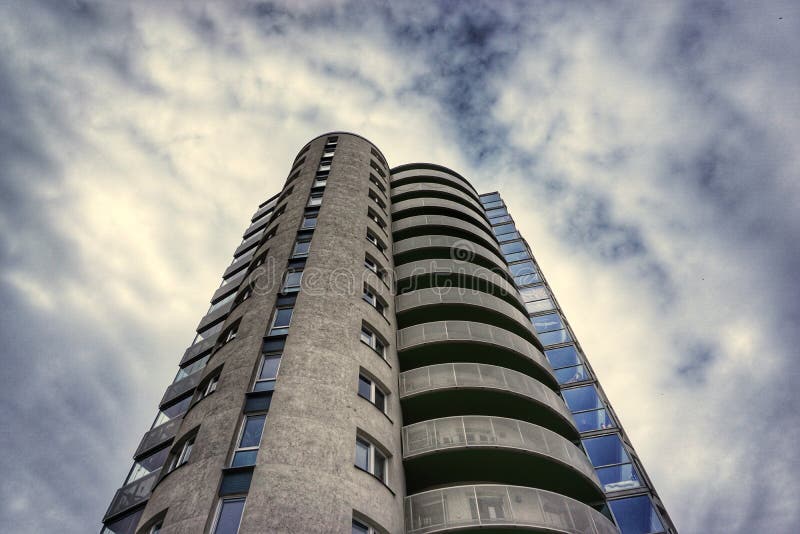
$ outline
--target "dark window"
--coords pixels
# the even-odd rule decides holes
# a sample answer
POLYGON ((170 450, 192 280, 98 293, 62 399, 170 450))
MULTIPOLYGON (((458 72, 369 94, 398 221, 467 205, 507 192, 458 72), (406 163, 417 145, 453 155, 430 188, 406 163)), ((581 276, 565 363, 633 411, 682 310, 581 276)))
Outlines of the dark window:
POLYGON ((222 500, 214 530, 214 534, 235 534, 238 532, 245 502, 245 497, 238 497, 236 498, 227 498, 222 500))
POLYGON ((285 307, 276 309, 274 314, 272 323, 269 331, 269 335, 280 335, 288 333, 290 323, 293 312, 293 307, 285 307))
POLYGON ((386 395, 380 387, 376 385, 373 380, 361 374, 359 375, 358 392, 360 396, 374 404, 379 410, 385 413, 386 409, 386 395))
POLYGON ((660 519, 648 495, 642 495, 623 499, 607 501, 622 534, 647 534, 664 532, 664 528, 660 519))
POLYGON ((231 467, 237 467, 256 464, 255 463, 266 417, 266 414, 246 415, 242 424, 242 426, 239 443, 233 457, 231 467))
POLYGON ((386 482, 387 460, 385 455, 374 445, 365 439, 357 436, 356 441, 356 446, 355 465, 363 470, 373 474, 381 481, 386 482))
POLYGON ((278 374, 281 358, 281 354, 265 354, 263 357, 257 378, 253 390, 256 391, 262 391, 269 390, 272 382, 274 382, 278 374))
POLYGON ((290 292, 295 292, 300 291, 302 279, 303 271, 302 269, 294 269, 286 272, 282 289, 283 293, 290 292))
POLYGON ((309 213, 304 216, 303 221, 301 227, 303 229, 314 229, 317 223, 318 213, 309 213))
POLYGON ((616 491, 640 487, 641 483, 638 474, 625 449, 618 434, 612 434, 595 438, 586 439, 582 441, 584 447, 606 492, 616 491))
POLYGON ((293 252, 293 257, 307 257, 310 249, 311 237, 302 237, 298 238, 295 244, 293 252))

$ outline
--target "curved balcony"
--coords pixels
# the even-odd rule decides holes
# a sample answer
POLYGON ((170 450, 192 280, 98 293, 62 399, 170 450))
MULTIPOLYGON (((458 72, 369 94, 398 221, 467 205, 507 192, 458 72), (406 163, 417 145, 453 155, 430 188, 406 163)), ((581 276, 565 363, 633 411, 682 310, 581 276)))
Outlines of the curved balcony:
POLYGON ((393 239, 397 241, 422 235, 440 234, 453 236, 467 240, 476 242, 485 247, 496 251, 500 255, 500 248, 494 236, 486 232, 483 228, 476 224, 470 223, 458 218, 444 215, 419 215, 392 221, 392 229, 393 239))
POLYGON ((515 286, 499 275, 485 268, 467 261, 440 259, 414 261, 398 266, 395 270, 395 277, 397 284, 397 293, 402 294, 431 287, 472 289, 493 295, 512 305, 522 313, 526 313, 524 305, 515 286))
POLYGON ((458 188, 450 185, 430 182, 420 182, 398 186, 392 189, 391 194, 393 203, 413 198, 425 197, 432 198, 442 198, 458 202, 474 211, 480 216, 488 221, 486 217, 485 212, 481 204, 470 195, 458 188))
POLYGON ((402 165, 391 170, 392 176, 391 184, 393 188, 408 183, 413 183, 422 180, 453 184, 476 198, 480 202, 479 194, 469 181, 457 173, 445 167, 436 164, 416 163, 402 165))
POLYGON ((497 326, 513 332, 533 343, 537 342, 530 319, 516 307, 491 294, 476 290, 456 287, 431 287, 401 294, 396 297, 396 311, 399 328, 439 320, 473 320, 497 326))
POLYGON ((394 242, 393 247, 394 262, 396 266, 415 261, 426 259, 451 259, 459 261, 468 261, 485 267, 505 277, 510 282, 514 282, 504 261, 497 252, 472 242, 466 242, 462 239, 456 237, 444 235, 423 235, 417 237, 413 237, 394 242))
POLYGON ((469 485, 437 489, 405 497, 405 516, 406 534, 425 534, 440 532, 480 530, 485 533, 493 533, 496 529, 504 532, 509 529, 556 534, 620 534, 615 525, 601 513, 580 502, 556 493, 527 487, 503 485, 469 485))
POLYGON ((393 221, 398 221, 404 218, 420 215, 441 215, 454 217, 474 224, 480 227, 489 234, 493 230, 488 220, 473 211, 465 208, 461 203, 450 200, 438 198, 414 198, 393 203, 391 209, 392 217, 393 221))
POLYGON ((420 324, 398 330, 398 346, 401 371, 437 364, 458 362, 477 363, 490 363, 521 372, 534 378, 552 389, 556 390, 558 385, 548 362, 540 350, 530 342, 513 333, 498 327, 478 322, 462 321, 440 321, 420 324))
POLYGON ((579 434, 571 415, 561 397, 538 381, 522 373, 494 365, 470 363, 449 363, 418 368, 400 373, 400 398, 403 409, 403 421, 407 424, 416 423, 424 420, 466 414, 506 416, 514 419, 534 423, 554 431, 571 440, 578 439, 579 434))
POLYGON ((587 502, 602 498, 603 492, 595 471, 586 454, 569 440, 552 431, 531 423, 508 418, 471 415, 436 419, 405 426, 402 431, 403 455, 407 489, 412 492, 442 484, 480 480, 511 484, 530 485, 553 491, 587 502))

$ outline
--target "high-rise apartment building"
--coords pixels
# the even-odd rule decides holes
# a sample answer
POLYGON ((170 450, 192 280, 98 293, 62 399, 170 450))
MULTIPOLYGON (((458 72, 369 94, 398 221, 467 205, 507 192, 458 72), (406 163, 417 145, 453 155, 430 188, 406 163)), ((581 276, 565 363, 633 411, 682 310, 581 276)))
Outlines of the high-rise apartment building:
POLYGON ((431 164, 410 164, 390 169, 381 151, 364 138, 349 133, 329 133, 312 140, 297 155, 281 193, 259 205, 179 366, 179 371, 161 400, 155 420, 138 445, 130 474, 113 498, 104 519, 104 534, 250 534, 272 532, 421 533, 512 530, 555 533, 635 534, 676 532, 526 242, 521 238, 498 192, 480 196, 466 179, 450 169, 431 164))

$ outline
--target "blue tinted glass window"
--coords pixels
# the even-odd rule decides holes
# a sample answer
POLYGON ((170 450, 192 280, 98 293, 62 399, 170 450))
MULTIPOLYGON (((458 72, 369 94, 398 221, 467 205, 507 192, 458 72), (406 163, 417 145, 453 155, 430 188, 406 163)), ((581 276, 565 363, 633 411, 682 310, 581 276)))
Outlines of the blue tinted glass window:
POLYGON ((530 318, 537 333, 540 333, 552 331, 565 328, 559 315, 554 313, 530 318))
POLYGON ((508 224, 504 224, 493 227, 494 236, 498 236, 512 232, 516 230, 515 226, 512 222, 508 224))
POLYGON ((505 242, 510 241, 516 239, 520 239, 521 237, 519 233, 519 232, 514 231, 516 232, 511 232, 507 234, 496 236, 499 242, 505 242))
POLYGON ((571 341, 571 337, 569 333, 565 330, 557 330, 540 334, 536 335, 544 347, 545 346, 549 346, 567 342, 571 341))
POLYGON ((580 412, 573 414, 573 418, 579 431, 584 432, 592 430, 607 429, 614 428, 614 424, 606 409, 600 409, 598 410, 580 412))
POLYGON ((515 253, 507 254, 504 256, 507 262, 511 262, 518 261, 526 259, 530 259, 530 256, 527 251, 515 253))
POLYGON ((520 252, 525 251, 525 247, 523 241, 517 241, 513 242, 507 243, 501 245, 501 250, 504 254, 508 254, 520 252))
POLYGON ((569 346, 545 351, 545 354, 552 367, 556 369, 579 364, 581 361, 579 357, 575 346, 569 346))
POLYGON ((495 225, 512 221, 510 215, 502 215, 495 218, 491 219, 490 218, 491 225, 495 225))
POLYGON ((609 505, 611 509, 622 534, 647 534, 663 532, 664 528, 648 496, 643 496, 629 498, 609 501, 609 505))
POLYGON ((548 298, 549 294, 547 290, 542 284, 538 286, 530 287, 520 289, 520 294, 522 297, 524 302, 529 302, 548 298))
POLYGON ((240 447, 257 447, 259 444, 265 421, 266 415, 258 415, 256 416, 248 416, 245 424, 240 443, 240 447))
POLYGON ((537 272, 533 262, 528 261, 528 262, 517 263, 509 266, 509 269, 514 277, 531 274, 537 272))
POLYGON ((528 313, 536 313, 553 310, 556 307, 551 299, 545 299, 536 301, 525 303, 525 307, 528 313))
POLYGON ((500 209, 495 209, 486 211, 486 214, 489 219, 505 215, 508 215, 507 209, 503 208, 498 208, 500 209))
POLYGON ((215 529, 213 534, 234 534, 238 531, 245 502, 245 498, 235 498, 233 499, 225 499, 222 504, 215 529))
POLYGON ((610 435, 587 439, 583 440, 583 445, 593 465, 597 467, 616 464, 627 463, 630 461, 626 451, 625 451, 620 438, 616 433, 610 435))
POLYGON ((567 384, 581 381, 589 378, 585 366, 581 365, 569 367, 556 370, 554 373, 559 384, 567 384))
POLYGON ((258 453, 258 449, 253 449, 251 450, 239 451, 235 452, 233 460, 231 464, 232 467, 239 467, 244 466, 255 465, 258 453))
POLYGON ((496 202, 492 202, 484 203, 484 208, 487 210, 502 207, 504 204, 500 201, 494 201, 496 202))
POLYGON ((625 464, 595 469, 605 492, 619 491, 641 487, 641 483, 637 471, 630 462, 625 464))
POLYGON ((594 385, 590 385, 581 387, 562 390, 562 394, 570 411, 575 412, 604 408, 604 406, 594 385))
POLYGON ((481 196, 480 199, 483 204, 486 204, 491 202, 500 200, 500 195, 497 193, 492 193, 494 194, 490 194, 483 196, 481 196))

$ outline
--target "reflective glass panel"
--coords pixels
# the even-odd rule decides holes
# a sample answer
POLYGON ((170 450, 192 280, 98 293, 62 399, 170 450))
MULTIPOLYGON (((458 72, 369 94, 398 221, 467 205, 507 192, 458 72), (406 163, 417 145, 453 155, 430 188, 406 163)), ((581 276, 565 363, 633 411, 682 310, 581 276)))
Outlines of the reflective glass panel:
POLYGON ((501 243, 504 242, 510 241, 516 239, 520 239, 521 237, 519 233, 519 232, 514 231, 516 232, 511 232, 507 234, 499 235, 501 236, 496 236, 497 238, 501 243))
POLYGON ((514 277, 518 277, 532 274, 537 272, 535 265, 531 262, 524 262, 520 263, 509 265, 509 269, 514 277))
POLYGON ((360 468, 368 471, 369 467, 370 445, 357 438, 356 443, 356 448, 355 465, 360 468))
POLYGON ((544 299, 549 297, 549 293, 543 285, 528 287, 520 289, 520 294, 525 302, 529 302, 544 299))
POLYGON ((245 502, 245 498, 235 498, 233 499, 225 499, 222 504, 215 529, 213 534, 236 534, 238 530, 245 502))
POLYGON ((615 434, 587 439, 583 440, 582 442, 592 463, 596 467, 630 462, 629 458, 623 446, 619 435, 615 434))
POLYGON ((231 466, 234 467, 238 467, 251 465, 255 465, 258 453, 258 449, 250 449, 252 450, 238 451, 235 454, 231 466))
POLYGON ((317 213, 305 215, 302 224, 302 229, 312 229, 316 227, 317 217, 317 213))
POLYGON ((565 328, 559 315, 554 313, 530 318, 537 333, 542 333, 561 329, 565 328))
POLYGON ((550 298, 546 299, 530 302, 525 303, 525 307, 528 313, 537 313, 551 310, 555 308, 554 303, 550 298))
POLYGON ((487 210, 486 213, 487 217, 490 219, 505 215, 508 215, 506 208, 498 208, 500 209, 487 210))
POLYGON ((280 363, 281 355, 272 355, 270 356, 265 356, 263 362, 260 374, 259 375, 259 380, 273 380, 276 378, 278 370, 280 363))
POLYGON ((614 428, 613 422, 606 409, 600 409, 592 411, 582 412, 573 414, 576 426, 580 432, 603 429, 614 428))
POLYGON ((351 534, 369 534, 369 528, 361 523, 353 519, 352 523, 352 527, 351 534))
POLYGON ((265 421, 266 415, 262 414, 262 415, 247 416, 239 446, 242 448, 247 447, 257 447, 259 444, 265 421))
POLYGON ((571 337, 569 333, 565 330, 558 330, 556 331, 548 332, 536 335, 540 341, 544 346, 548 346, 566 342, 571 341, 571 337))
POLYGON ((299 241, 296 242, 293 254, 295 256, 307 256, 310 248, 310 241, 299 241))
POLYGON ((375 406, 382 411, 386 410, 385 409, 385 395, 381 390, 376 387, 374 394, 375 397, 374 402, 375 406))
POLYGON ((491 193, 493 194, 488 194, 480 197, 481 202, 484 204, 489 203, 495 201, 499 201, 500 197, 499 193, 491 193))
POLYGON ((510 215, 503 215, 490 220, 490 223, 494 225, 502 223, 510 222, 512 220, 510 215))
POLYGON ((504 255, 507 262, 512 262, 526 259, 530 259, 530 255, 526 252, 521 252, 509 254, 504 255))
POLYGON ((505 255, 509 254, 525 251, 525 247, 524 243, 520 240, 521 241, 517 241, 506 243, 501 245, 501 250, 505 255))
POLYGON ((589 378, 586 368, 582 364, 577 366, 559 369, 554 372, 559 384, 567 384, 581 381, 589 378))
POLYGON ((620 465, 595 469, 597 475, 606 492, 619 491, 629 489, 637 488, 641 486, 641 482, 635 469, 632 464, 628 463, 620 465))
POLYGON ((576 412, 601 408, 605 408, 594 385, 588 385, 581 387, 562 390, 562 394, 567 405, 572 412, 576 412))
POLYGON ((622 534, 649 534, 662 532, 664 528, 648 496, 643 495, 629 498, 609 501, 608 503, 611 509, 622 534))
POLYGON ((293 308, 279 308, 276 312, 275 318, 273 326, 276 327, 287 327, 290 323, 291 317, 293 312, 293 308))
POLYGON ((484 208, 487 210, 502 207, 503 203, 501 201, 498 201, 494 202, 488 202, 484 203, 484 208))
POLYGON ((575 346, 573 345, 554 349, 546 350, 545 354, 551 365, 555 369, 576 365, 581 363, 575 346))
POLYGON ((362 376, 359 376, 358 390, 358 394, 362 397, 368 400, 371 400, 371 382, 362 376))

